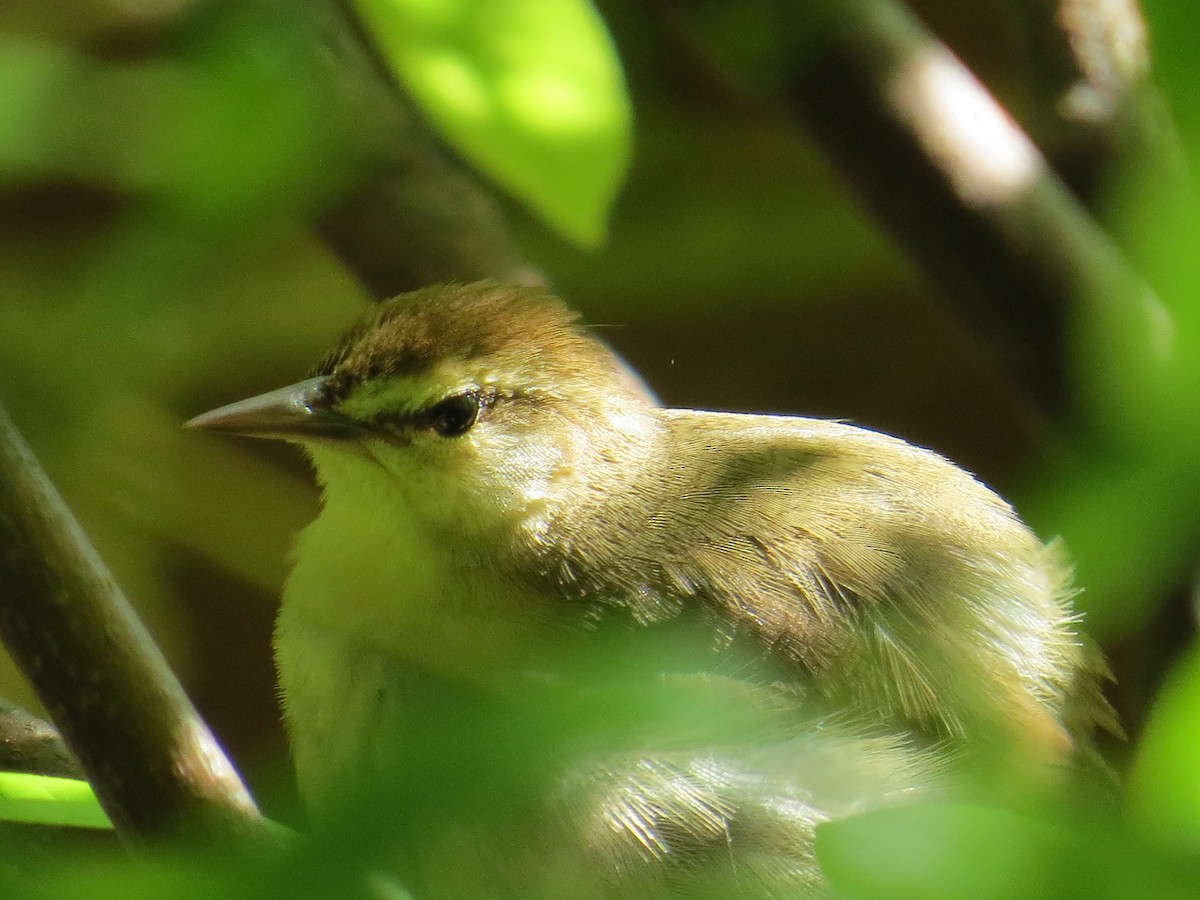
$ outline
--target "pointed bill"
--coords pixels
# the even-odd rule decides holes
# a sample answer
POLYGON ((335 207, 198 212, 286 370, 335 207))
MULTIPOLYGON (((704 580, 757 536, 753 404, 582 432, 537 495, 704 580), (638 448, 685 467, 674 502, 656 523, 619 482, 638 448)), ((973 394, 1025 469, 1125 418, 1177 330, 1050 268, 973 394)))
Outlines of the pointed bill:
POLYGON ((318 438, 350 438, 362 430, 354 421, 335 411, 324 394, 326 378, 314 378, 203 413, 185 422, 185 427, 234 433, 254 437, 287 439, 300 441, 318 438))

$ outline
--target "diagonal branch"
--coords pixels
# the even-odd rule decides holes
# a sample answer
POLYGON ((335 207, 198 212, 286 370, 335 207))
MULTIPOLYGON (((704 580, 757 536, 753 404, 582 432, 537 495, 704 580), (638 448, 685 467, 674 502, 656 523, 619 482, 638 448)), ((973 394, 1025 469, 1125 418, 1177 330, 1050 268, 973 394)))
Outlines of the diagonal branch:
MULTIPOLYGON (((197 825, 216 842, 262 840, 265 833, 250 797, 129 606, 9 420, 0 412, 0 617, 0 634, 35 688, 123 837, 141 839, 197 825)), ((313 0, 294 7, 309 22, 310 51, 341 113, 336 124, 352 126, 346 140, 359 168, 359 180, 319 216, 318 229, 374 295, 381 298, 432 282, 487 277, 537 283, 544 277, 521 257, 493 197, 424 128, 372 53, 353 16, 339 0, 313 0)), ((60 744, 43 734, 50 755, 24 761, 42 774, 57 770, 64 757, 60 744)), ((20 733, 24 722, 17 716, 8 724, 20 733)))
POLYGON ((267 833, 250 797, 207 727, 199 718, 153 642, 6 413, 0 410, 0 619, 0 635, 64 735, 119 833, 133 841, 195 830, 218 845, 267 844, 267 833))
MULTIPOLYGON (((1158 299, 1051 168, 1027 136, 956 57, 895 0, 816 0, 802 4, 763 4, 778 19, 776 32, 796 36, 797 46, 778 98, 806 127, 860 197, 923 270, 980 325, 1043 407, 1063 415, 1077 415, 1081 406, 1069 383, 1077 347, 1067 337, 1102 327, 1128 336, 1146 368, 1160 368, 1170 348, 1170 319, 1158 299)), ((688 3, 668 3, 670 24, 697 59, 737 78, 737 64, 720 59, 717 39, 708 40, 688 3)))
POLYGON ((65 745, 57 729, 8 701, 0 697, 0 771, 78 778, 83 777, 79 765, 65 745))
POLYGON ((1027 128, 1058 171, 1089 206, 1097 199, 1098 189, 1115 166, 1163 155, 1162 141, 1171 141, 1171 129, 1149 79, 1150 57, 1147 28, 1137 0, 1004 0, 1001 7, 1028 70, 1027 87, 1032 95, 1033 109, 1024 118, 1027 128))
POLYGON ((377 299, 434 283, 488 278, 527 284, 543 284, 546 277, 520 254, 495 197, 470 172, 455 161, 412 111, 412 106, 381 63, 346 0, 315 0, 304 5, 324 43, 319 49, 329 89, 340 108, 354 110, 353 116, 341 116, 353 131, 347 137, 361 165, 358 181, 318 217, 317 230, 377 299))

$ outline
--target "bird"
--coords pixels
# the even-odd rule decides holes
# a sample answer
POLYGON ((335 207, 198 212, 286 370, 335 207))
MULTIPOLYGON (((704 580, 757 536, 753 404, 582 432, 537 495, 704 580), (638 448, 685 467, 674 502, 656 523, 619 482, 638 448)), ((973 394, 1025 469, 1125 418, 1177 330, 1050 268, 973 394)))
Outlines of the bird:
POLYGON ((1034 782, 1052 781, 1095 754, 1092 733, 1120 727, 1100 688, 1109 676, 1102 655, 1080 630, 1069 563, 1059 542, 1041 540, 998 495, 942 455, 838 420, 664 408, 616 354, 547 289, 485 281, 431 286, 375 305, 357 321, 304 381, 197 416, 191 427, 293 441, 310 456, 322 491, 321 513, 297 538, 273 641, 284 715, 301 794, 313 820, 329 817, 350 797, 377 798, 406 825, 395 867, 414 896, 805 896, 825 889, 814 837, 821 822, 936 793, 966 770, 1034 782))

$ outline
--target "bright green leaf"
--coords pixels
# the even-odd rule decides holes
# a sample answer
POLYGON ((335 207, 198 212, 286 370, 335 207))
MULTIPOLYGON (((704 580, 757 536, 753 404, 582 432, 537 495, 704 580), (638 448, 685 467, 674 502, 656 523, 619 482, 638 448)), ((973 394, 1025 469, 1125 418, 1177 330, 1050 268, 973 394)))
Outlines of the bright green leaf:
POLYGON ((75 827, 111 828, 111 824, 87 782, 76 779, 21 773, 0 772, 0 820, 75 827))
POLYGON ((631 111, 617 55, 602 21, 588 0, 490 0, 485 4, 462 0, 354 0, 384 56, 431 121, 463 155, 556 228, 580 244, 594 246, 603 239, 606 218, 628 163, 631 139, 631 111))

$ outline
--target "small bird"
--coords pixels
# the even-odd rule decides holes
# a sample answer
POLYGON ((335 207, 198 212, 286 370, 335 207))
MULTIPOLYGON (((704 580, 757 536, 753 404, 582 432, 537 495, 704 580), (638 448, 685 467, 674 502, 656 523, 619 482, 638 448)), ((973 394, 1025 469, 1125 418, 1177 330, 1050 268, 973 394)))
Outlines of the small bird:
POLYGON ((661 408, 609 347, 587 332, 562 302, 540 289, 483 282, 425 288, 371 308, 304 382, 200 415, 189 426, 294 441, 310 454, 323 489, 323 511, 298 539, 274 638, 280 689, 300 790, 314 820, 330 815, 350 797, 389 797, 408 824, 397 867, 415 896, 549 896, 800 895, 823 886, 813 835, 820 822, 933 792, 966 769, 1041 780, 1090 753, 1093 728, 1118 726, 1100 691, 1104 661, 1075 627, 1070 570, 1058 545, 1042 543, 1001 498, 948 460, 899 439, 834 421, 661 408))

